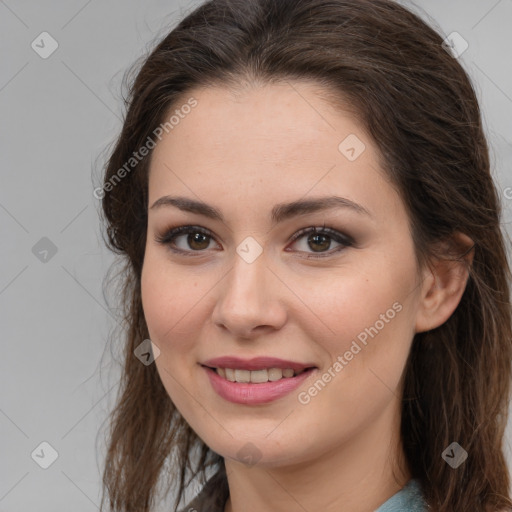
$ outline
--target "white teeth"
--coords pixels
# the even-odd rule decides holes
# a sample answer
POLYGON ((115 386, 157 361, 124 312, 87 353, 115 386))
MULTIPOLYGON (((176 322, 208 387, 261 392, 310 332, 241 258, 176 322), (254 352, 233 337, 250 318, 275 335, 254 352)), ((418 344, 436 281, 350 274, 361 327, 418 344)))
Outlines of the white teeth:
POLYGON ((252 371, 240 369, 216 368, 215 371, 222 377, 232 382, 249 383, 264 383, 270 381, 276 381, 282 378, 290 378, 303 372, 305 370, 301 370, 296 372, 292 369, 288 368, 286 369, 274 368, 252 371))
POLYGON ((249 383, 251 380, 251 372, 247 370, 242 370, 236 369, 234 373, 235 373, 235 381, 245 383, 249 383))
POLYGON ((272 368, 268 370, 267 369, 268 379, 270 381, 276 381, 282 378, 283 377, 283 373, 281 369, 277 368, 272 368))
POLYGON ((250 381, 253 383, 263 383, 268 381, 268 371, 265 369, 257 371, 250 371, 250 381))

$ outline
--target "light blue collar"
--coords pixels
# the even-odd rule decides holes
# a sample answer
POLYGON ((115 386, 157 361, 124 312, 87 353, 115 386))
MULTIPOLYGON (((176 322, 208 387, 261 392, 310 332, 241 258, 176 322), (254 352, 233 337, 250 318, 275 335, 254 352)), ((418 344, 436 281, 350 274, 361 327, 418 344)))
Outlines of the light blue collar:
POLYGON ((417 480, 411 479, 403 488, 378 508, 375 512, 427 512, 428 509, 422 493, 420 484, 417 480))

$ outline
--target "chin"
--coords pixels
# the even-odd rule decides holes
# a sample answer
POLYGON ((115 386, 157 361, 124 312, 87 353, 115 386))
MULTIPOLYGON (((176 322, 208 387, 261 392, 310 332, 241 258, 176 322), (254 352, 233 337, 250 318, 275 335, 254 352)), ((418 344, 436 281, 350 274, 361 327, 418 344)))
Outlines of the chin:
POLYGON ((294 465, 307 462, 308 458, 307 453, 303 450, 301 446, 293 445, 283 445, 279 439, 270 439, 263 437, 259 434, 251 438, 247 437, 244 439, 229 440, 225 443, 215 443, 207 444, 212 450, 225 458, 245 465, 249 467, 272 468, 294 465))

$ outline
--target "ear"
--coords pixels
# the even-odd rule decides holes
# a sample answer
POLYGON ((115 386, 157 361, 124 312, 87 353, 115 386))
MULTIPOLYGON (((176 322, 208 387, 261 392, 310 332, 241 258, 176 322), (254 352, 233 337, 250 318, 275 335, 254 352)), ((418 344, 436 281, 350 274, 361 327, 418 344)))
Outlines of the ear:
POLYGON ((474 243, 469 237, 457 231, 448 242, 442 243, 430 263, 423 271, 423 279, 421 287, 420 301, 417 313, 415 332, 424 332, 438 327, 448 320, 458 305, 465 289, 469 275, 468 271, 473 261, 474 251, 474 243))

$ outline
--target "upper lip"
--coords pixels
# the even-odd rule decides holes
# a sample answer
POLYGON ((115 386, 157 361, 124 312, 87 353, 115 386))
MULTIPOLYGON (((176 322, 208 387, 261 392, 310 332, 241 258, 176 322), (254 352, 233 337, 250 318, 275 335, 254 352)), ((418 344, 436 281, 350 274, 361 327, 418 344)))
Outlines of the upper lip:
POLYGON ((234 369, 255 370, 259 370, 271 368, 276 368, 285 369, 290 368, 296 371, 299 371, 306 368, 317 367, 312 363, 303 363, 285 360, 273 357, 258 357, 250 359, 244 359, 233 356, 224 356, 207 360, 200 364, 213 368, 225 368, 234 369))

